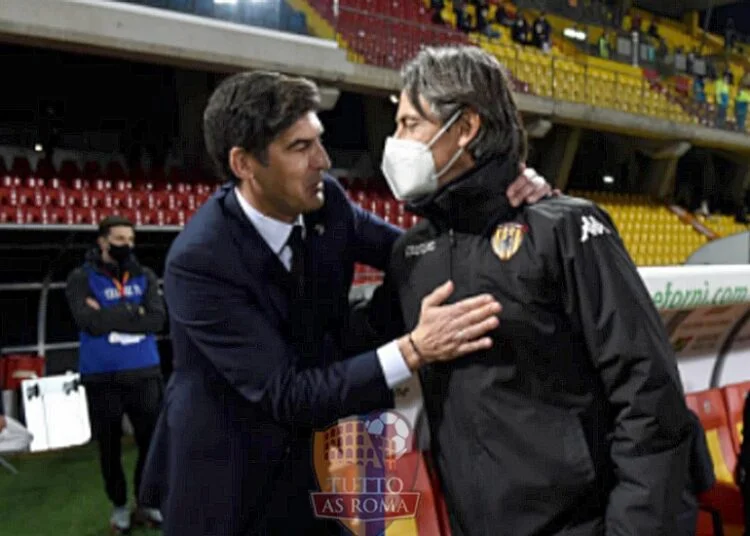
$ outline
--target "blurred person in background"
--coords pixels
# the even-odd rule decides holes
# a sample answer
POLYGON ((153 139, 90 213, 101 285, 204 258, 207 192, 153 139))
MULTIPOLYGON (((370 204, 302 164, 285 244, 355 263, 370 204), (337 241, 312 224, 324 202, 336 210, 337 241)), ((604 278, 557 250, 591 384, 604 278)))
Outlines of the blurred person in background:
POLYGON ((730 99, 730 80, 729 76, 725 74, 725 75, 715 81, 715 96, 717 111, 717 125, 721 127, 725 126, 730 99))
MULTIPOLYGON (((110 216, 100 222, 96 246, 87 253, 84 265, 71 272, 67 280, 66 294, 69 306, 80 332, 79 371, 86 391, 93 435, 98 445, 101 470, 107 495, 113 506, 110 522, 115 531, 126 532, 131 529, 131 512, 128 506, 126 483, 121 461, 121 443, 123 416, 127 415, 133 427, 138 454, 135 470, 135 494, 137 498, 144 463, 161 406, 163 383, 155 334, 162 330, 166 319, 166 311, 159 289, 157 277, 152 270, 140 264, 134 254, 135 232, 133 222, 119 216, 110 216)), ((162 522, 159 510, 138 507, 137 501, 132 521, 155 526, 162 522)))
POLYGON ((750 83, 743 78, 742 82, 735 101, 735 111, 737 127, 739 131, 744 132, 746 127, 746 122, 748 110, 748 106, 750 103, 750 83))

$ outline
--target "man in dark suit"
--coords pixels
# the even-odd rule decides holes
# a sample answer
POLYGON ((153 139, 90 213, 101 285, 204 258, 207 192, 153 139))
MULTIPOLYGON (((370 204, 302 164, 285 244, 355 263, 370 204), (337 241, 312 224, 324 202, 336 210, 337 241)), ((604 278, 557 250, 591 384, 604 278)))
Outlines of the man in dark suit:
MULTIPOLYGON (((164 288, 170 316, 175 366, 141 491, 143 501, 163 508, 165 536, 243 536, 251 534, 326 534, 337 530, 313 518, 309 492, 316 489, 311 458, 312 431, 339 418, 393 405, 392 389, 425 363, 450 360, 492 344, 483 334, 497 326, 500 305, 485 294, 444 306, 453 289, 449 281, 427 297, 416 329, 378 348, 347 359, 348 297, 355 261, 383 269, 400 231, 350 203, 338 183, 323 174, 331 165, 321 141, 322 127, 315 114, 320 102, 316 86, 307 80, 258 72, 238 74, 222 82, 211 98, 204 115, 205 142, 210 155, 227 184, 198 211, 172 245, 165 267, 164 288)), ((400 315, 385 283, 375 300, 384 305, 372 331, 389 336, 389 326, 401 326, 400 315)), ((528 180, 518 188, 528 194, 528 180)))

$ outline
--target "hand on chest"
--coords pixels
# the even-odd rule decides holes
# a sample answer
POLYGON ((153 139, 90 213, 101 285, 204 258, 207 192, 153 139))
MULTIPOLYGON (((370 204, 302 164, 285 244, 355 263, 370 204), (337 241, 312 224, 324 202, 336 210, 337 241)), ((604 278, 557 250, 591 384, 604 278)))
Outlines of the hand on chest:
POLYGON ((455 283, 455 292, 448 301, 452 303, 478 294, 491 293, 502 303, 501 326, 510 322, 521 322, 541 313, 541 309, 556 305, 559 299, 559 287, 547 271, 541 258, 535 254, 533 239, 525 226, 513 223, 498 227, 491 236, 484 236, 463 234, 445 235, 408 244, 404 251, 403 277, 399 277, 401 301, 405 320, 410 327, 417 324, 422 299, 435 288, 450 279, 455 283))

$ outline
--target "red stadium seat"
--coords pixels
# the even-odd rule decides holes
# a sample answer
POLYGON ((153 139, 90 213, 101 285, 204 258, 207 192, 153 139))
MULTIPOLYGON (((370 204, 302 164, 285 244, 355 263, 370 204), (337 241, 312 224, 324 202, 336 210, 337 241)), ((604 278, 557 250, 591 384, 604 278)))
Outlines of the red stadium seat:
POLYGON ((66 194, 65 190, 59 189, 50 189, 52 188, 44 190, 42 193, 43 197, 43 205, 47 207, 54 208, 63 208, 67 206, 67 201, 66 194))
POLYGON ((119 190, 115 190, 109 194, 111 205, 113 208, 127 209, 133 208, 132 207, 131 197, 128 191, 119 190))
POLYGON ((70 223, 68 220, 68 216, 67 212, 65 208, 57 207, 46 207, 42 209, 42 223, 47 224, 66 224, 70 223))
POLYGON ((100 220, 100 216, 98 211, 94 208, 76 208, 73 213, 74 219, 74 223, 79 224, 98 224, 100 220))
POLYGON ((0 207, 5 206, 11 206, 11 196, 12 188, 7 187, 3 186, 0 186, 0 207))
POLYGON ((19 177, 14 177, 6 173, 0 180, 0 185, 7 188, 11 188, 16 187, 21 185, 21 181, 19 177))
POLYGON ((22 187, 14 187, 9 190, 9 204, 12 206, 19 207, 29 205, 35 197, 34 190, 28 188, 22 187))
POLYGON ((113 186, 113 182, 111 180, 102 178, 92 180, 92 186, 94 190, 102 192, 106 192, 112 190, 113 186))
POLYGON ((112 182, 114 190, 120 192, 129 191, 133 189, 134 184, 132 180, 118 179, 120 180, 113 180, 112 182))
POLYGON ((4 390, 15 390, 19 389, 23 380, 44 376, 45 366, 45 358, 40 356, 18 354, 16 355, 8 355, 0 360, 0 368, 2 368, 2 372, 0 376, 3 380, 0 388, 4 390))
POLYGON ((141 209, 137 211, 136 219, 139 220, 141 225, 158 225, 158 216, 156 210, 145 208, 147 209, 141 209))
POLYGON ((735 452, 739 453, 742 441, 743 425, 743 417, 745 400, 747 395, 750 390, 750 381, 726 386, 721 389, 727 410, 730 429, 731 431, 735 452))
POLYGON ((734 481, 734 472, 737 461, 737 456, 733 446, 728 417, 721 390, 717 389, 713 389, 705 391, 687 394, 686 399, 687 406, 698 415, 705 431, 706 439, 714 467, 717 482, 712 489, 701 495, 700 500, 701 504, 721 514, 723 524, 733 527, 744 523, 744 517, 742 497, 734 481))
POLYGON ((708 445, 714 465, 717 481, 730 485, 734 484, 734 474, 737 458, 733 443, 726 409, 721 390, 716 389, 688 394, 685 399, 688 407, 697 414, 704 428, 708 445))
POLYGON ((86 206, 93 208, 97 208, 104 207, 107 199, 107 193, 103 191, 92 190, 88 192, 84 192, 83 198, 85 204, 88 199, 86 206))
POLYGON ((52 189, 59 189, 63 188, 63 184, 61 180, 61 179, 54 177, 53 178, 46 180, 46 187, 52 189))
POLYGON ((0 223, 19 223, 17 220, 17 213, 18 209, 16 207, 6 206, 0 206, 0 223))

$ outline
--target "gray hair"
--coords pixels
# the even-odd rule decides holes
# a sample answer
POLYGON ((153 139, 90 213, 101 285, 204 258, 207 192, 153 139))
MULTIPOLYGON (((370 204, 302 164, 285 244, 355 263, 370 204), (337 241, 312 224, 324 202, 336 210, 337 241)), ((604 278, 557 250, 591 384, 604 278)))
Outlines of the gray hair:
POLYGON ((432 113, 444 123, 460 109, 470 108, 480 116, 481 126, 477 135, 468 146, 468 151, 477 162, 497 157, 514 160, 519 163, 526 159, 527 145, 526 134, 522 124, 504 67, 495 57, 479 48, 471 46, 451 46, 447 47, 429 47, 422 50, 415 58, 405 65, 402 71, 402 87, 414 107, 422 117, 428 116, 420 103, 420 95, 429 105, 432 113))

